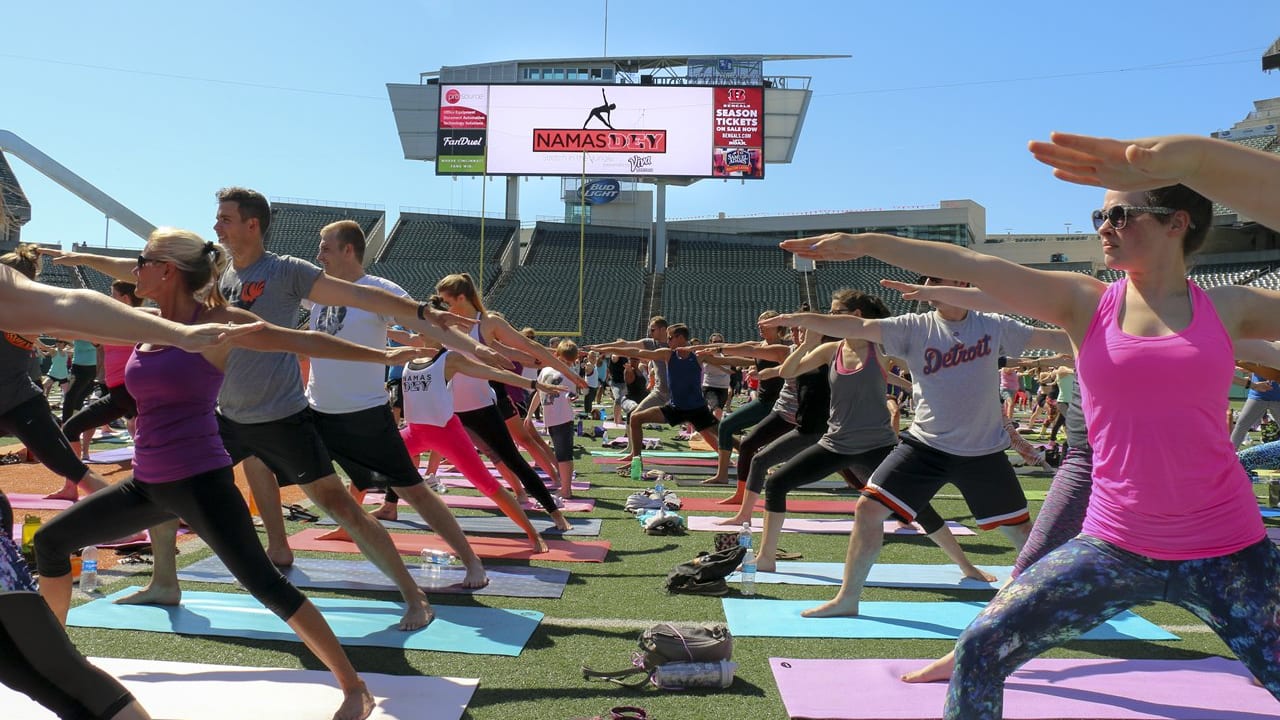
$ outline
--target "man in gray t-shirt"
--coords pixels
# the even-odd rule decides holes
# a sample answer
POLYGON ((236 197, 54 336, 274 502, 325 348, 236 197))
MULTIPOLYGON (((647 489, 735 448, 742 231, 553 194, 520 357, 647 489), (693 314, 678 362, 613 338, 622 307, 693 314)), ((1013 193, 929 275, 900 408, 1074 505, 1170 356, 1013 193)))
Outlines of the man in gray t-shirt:
MULTIPOLYGON (((621 341, 591 346, 587 348, 602 353, 615 353, 624 356, 635 350, 655 350, 668 348, 668 320, 661 316, 654 316, 650 321, 648 327, 649 337, 632 341, 621 341)), ((671 401, 665 360, 653 360, 655 368, 653 389, 631 412, 639 412, 647 409, 663 407, 671 401)), ((629 446, 628 453, 635 452, 629 446)))

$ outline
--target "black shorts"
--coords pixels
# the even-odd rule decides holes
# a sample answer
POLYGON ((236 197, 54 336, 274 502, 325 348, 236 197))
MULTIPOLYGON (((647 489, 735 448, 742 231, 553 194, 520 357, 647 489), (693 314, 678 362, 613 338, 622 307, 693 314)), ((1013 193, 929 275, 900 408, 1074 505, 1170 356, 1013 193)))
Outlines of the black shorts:
POLYGON ((313 411, 314 421, 325 446, 335 462, 343 469, 356 487, 362 490, 385 486, 398 487, 412 486, 422 482, 417 466, 407 451, 389 406, 384 404, 372 408, 348 413, 334 414, 313 411))
POLYGON ((902 441, 875 471, 862 494, 884 505, 900 517, 913 520, 945 483, 952 483, 960 490, 979 527, 986 530, 1001 526, 1022 524, 1030 520, 1026 500, 1016 474, 1003 451, 975 457, 954 455, 933 449, 904 433, 902 441))
POLYGON ((494 390, 495 396, 495 404, 498 410, 500 417, 505 421, 521 415, 506 389, 501 384, 495 383, 490 383, 494 390))
POLYGON ((88 468, 77 456, 53 415, 45 396, 37 395, 0 415, 0 435, 12 435, 17 437, 36 459, 56 474, 71 482, 78 482, 88 473, 88 468))
POLYGON ((729 392, 728 388, 707 387, 703 387, 703 396, 710 410, 723 409, 727 407, 729 392))
POLYGON ((390 400, 391 407, 403 411, 403 402, 402 381, 401 377, 387 381, 385 386, 390 400))
POLYGON ((217 414, 221 439, 234 464, 238 464, 248 457, 256 456, 274 472, 280 485, 306 485, 335 473, 331 459, 314 420, 314 413, 309 408, 281 419, 262 423, 239 423, 217 414))
POLYGON ((574 443, 574 422, 567 422, 559 425, 548 427, 548 433, 551 439, 556 462, 570 462, 574 459, 573 455, 574 443))
POLYGON ((669 403, 660 407, 665 421, 668 425, 675 426, 687 422, 691 423, 698 431, 714 426, 718 422, 710 410, 704 405, 691 409, 680 409, 669 403))

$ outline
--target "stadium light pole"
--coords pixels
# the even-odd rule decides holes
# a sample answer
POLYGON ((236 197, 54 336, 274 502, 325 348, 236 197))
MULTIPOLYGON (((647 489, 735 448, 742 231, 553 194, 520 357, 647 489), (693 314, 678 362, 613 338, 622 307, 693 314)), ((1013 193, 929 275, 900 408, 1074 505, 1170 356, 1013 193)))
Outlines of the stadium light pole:
POLYGON ((608 0, 604 0, 604 27, 603 50, 602 56, 607 57, 607 48, 608 26, 608 0))

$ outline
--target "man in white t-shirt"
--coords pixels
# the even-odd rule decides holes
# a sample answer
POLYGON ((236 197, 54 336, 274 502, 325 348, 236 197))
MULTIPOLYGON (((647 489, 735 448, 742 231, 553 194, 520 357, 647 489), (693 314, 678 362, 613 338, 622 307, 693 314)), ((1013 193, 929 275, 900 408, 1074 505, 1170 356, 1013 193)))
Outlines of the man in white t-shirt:
MULTIPOLYGON (((430 490, 418 472, 416 459, 409 455, 402 440, 384 386, 384 367, 368 363, 312 358, 305 392, 317 428, 330 455, 352 480, 352 491, 359 499, 371 488, 384 485, 406 500, 454 550, 467 568, 467 586, 478 587, 485 583, 485 570, 447 506, 430 490)), ((316 260, 327 275, 359 285, 376 287, 400 296, 409 296, 397 283, 364 273, 365 234, 356 222, 345 219, 322 228, 316 260)), ((369 347, 384 347, 388 341, 388 329, 396 320, 355 307, 322 305, 306 301, 302 304, 310 309, 309 329, 369 347)), ((340 528, 324 537, 328 539, 348 539, 345 531, 340 528)), ((394 339, 419 343, 402 332, 394 339)))

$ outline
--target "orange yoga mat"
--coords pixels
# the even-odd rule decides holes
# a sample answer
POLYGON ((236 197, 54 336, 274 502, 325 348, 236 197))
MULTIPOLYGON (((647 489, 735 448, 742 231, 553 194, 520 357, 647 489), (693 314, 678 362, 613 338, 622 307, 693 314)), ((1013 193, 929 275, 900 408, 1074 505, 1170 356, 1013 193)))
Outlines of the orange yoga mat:
MULTIPOLYGON (((480 558, 557 561, 562 562, 603 562, 611 546, 608 541, 575 541, 544 539, 550 552, 534 554, 527 539, 469 536, 467 540, 480 558)), ((294 550, 303 550, 342 553, 356 553, 360 552, 354 541, 318 540, 318 536, 331 530, 331 528, 312 528, 298 533, 289 537, 289 545, 294 550)), ((427 534, 389 533, 398 552, 403 555, 417 555, 424 549, 428 548, 449 551, 449 547, 438 535, 427 534)))

